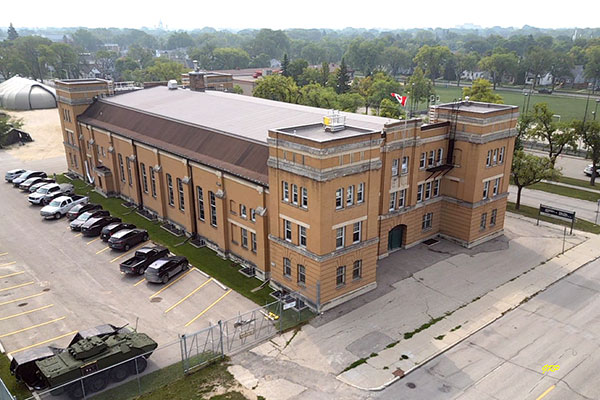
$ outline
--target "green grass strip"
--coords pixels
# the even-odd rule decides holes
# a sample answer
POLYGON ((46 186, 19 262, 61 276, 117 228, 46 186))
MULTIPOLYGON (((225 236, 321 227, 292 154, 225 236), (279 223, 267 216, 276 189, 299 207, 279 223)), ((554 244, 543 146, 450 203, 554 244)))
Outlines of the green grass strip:
MULTIPOLYGON (((515 209, 515 203, 511 202, 507 202, 507 211, 528 217, 536 219, 538 218, 538 213, 539 209, 534 207, 526 206, 521 203, 519 211, 515 209)), ((592 233, 596 234, 600 234, 600 226, 588 221, 580 219, 576 219, 574 229, 592 233)), ((547 216, 541 215, 539 220, 555 224, 570 227, 570 222, 565 221, 547 216)))

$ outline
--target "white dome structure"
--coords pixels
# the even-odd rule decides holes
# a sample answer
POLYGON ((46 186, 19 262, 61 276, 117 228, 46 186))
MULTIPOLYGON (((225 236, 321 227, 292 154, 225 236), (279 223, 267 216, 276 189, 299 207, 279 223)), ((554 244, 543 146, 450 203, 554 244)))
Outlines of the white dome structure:
POLYGON ((53 108, 57 107, 56 96, 55 89, 33 80, 15 76, 0 84, 0 107, 9 110, 28 110, 53 108))

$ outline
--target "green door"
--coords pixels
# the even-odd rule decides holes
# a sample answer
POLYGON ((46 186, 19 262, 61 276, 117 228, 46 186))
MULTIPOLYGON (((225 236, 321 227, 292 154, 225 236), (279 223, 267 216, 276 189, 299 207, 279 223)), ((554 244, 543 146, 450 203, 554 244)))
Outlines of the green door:
POLYGON ((404 229, 405 228, 401 225, 395 227, 391 230, 390 231, 388 235, 388 251, 400 248, 402 245, 404 229))

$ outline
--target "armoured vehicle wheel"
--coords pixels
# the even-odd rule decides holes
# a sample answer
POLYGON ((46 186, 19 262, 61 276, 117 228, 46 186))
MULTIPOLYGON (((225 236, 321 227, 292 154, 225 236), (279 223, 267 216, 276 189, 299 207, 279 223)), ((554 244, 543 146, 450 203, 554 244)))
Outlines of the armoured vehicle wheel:
POLYGON ((131 374, 141 373, 146 369, 147 365, 147 361, 143 356, 131 361, 131 374), (136 361, 137 363, 137 368, 136 365, 136 361))
POLYGON ((165 284, 169 281, 169 277, 168 274, 165 274, 162 279, 162 283, 165 284))
POLYGON ((85 388, 91 392, 97 392, 103 390, 108 384, 108 380, 106 376, 102 373, 87 379, 85 383, 85 388))
POLYGON ((69 392, 68 394, 70 399, 80 399, 84 397, 83 392, 81 385, 81 383, 77 382, 69 392))
POLYGON ((129 371, 126 364, 122 364, 113 368, 110 372, 110 377, 112 381, 119 382, 124 380, 129 375, 129 371))

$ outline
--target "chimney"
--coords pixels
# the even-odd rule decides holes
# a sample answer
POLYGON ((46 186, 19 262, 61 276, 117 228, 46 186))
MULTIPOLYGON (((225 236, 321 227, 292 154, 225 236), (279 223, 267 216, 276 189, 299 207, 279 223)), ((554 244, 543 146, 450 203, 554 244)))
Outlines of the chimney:
POLYGON ((193 71, 189 72, 189 86, 190 90, 204 92, 205 90, 204 73, 202 72, 193 71))

